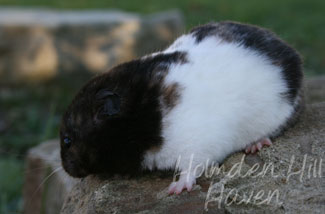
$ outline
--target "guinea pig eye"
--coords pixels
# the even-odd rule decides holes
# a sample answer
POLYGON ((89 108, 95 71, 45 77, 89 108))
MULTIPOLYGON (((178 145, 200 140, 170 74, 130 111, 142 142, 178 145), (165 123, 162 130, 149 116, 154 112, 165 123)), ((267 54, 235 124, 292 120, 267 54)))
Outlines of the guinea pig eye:
POLYGON ((66 147, 70 147, 71 145, 72 140, 68 137, 65 137, 63 140, 64 144, 66 147))

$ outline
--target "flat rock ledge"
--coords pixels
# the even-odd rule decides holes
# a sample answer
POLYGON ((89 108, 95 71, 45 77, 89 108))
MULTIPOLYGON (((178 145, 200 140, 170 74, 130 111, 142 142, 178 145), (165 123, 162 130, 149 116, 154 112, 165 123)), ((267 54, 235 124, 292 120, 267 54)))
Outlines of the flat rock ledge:
POLYGON ((305 85, 306 91, 305 89, 306 98, 306 102, 309 103, 316 103, 325 101, 325 75, 321 75, 323 76, 317 76, 310 78, 306 78, 305 85))
POLYGON ((275 142, 271 147, 262 149, 257 155, 250 155, 246 156, 241 152, 236 153, 227 158, 224 163, 211 174, 203 175, 198 181, 192 193, 184 192, 179 195, 167 195, 167 188, 172 179, 173 175, 168 176, 156 173, 132 179, 117 177, 105 180, 94 177, 88 177, 79 181, 74 187, 65 201, 61 214, 92 214, 115 213, 147 213, 154 214, 167 213, 171 214, 190 213, 296 213, 323 213, 325 209, 325 165, 324 161, 325 155, 325 102, 309 105, 298 123, 275 142))
POLYGON ((48 80, 60 74, 75 72, 103 72, 115 65, 164 48, 184 31, 184 23, 182 14, 176 10, 168 11, 145 16, 113 10, 67 11, 58 11, 46 9, 0 8, 0 81, 4 83, 10 83, 48 80))

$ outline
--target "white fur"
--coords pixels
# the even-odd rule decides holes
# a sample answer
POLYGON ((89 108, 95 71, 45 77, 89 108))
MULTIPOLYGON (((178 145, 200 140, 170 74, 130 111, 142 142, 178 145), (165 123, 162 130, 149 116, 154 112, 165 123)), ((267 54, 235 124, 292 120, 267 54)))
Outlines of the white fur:
POLYGON ((143 168, 173 169, 179 157, 181 158, 177 169, 184 171, 188 169, 191 156, 193 154, 192 171, 198 164, 204 164, 207 160, 220 162, 231 153, 244 149, 247 145, 268 136, 283 124, 293 112, 293 107, 280 94, 288 91, 281 74, 281 68, 274 65, 264 56, 253 50, 248 49, 237 43, 228 43, 216 37, 208 37, 196 45, 195 40, 190 34, 179 38, 167 49, 163 53, 178 51, 186 51, 189 63, 172 65, 165 81, 166 86, 177 82, 180 87, 180 97, 175 107, 163 116, 163 128, 162 133, 164 141, 160 150, 146 152, 143 164, 143 168))

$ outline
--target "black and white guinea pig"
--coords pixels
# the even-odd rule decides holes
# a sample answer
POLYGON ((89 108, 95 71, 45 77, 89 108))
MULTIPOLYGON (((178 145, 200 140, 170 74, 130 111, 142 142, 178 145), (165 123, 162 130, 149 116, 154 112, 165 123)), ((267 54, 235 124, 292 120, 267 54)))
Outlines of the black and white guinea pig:
POLYGON ((195 167, 212 161, 220 162, 231 153, 245 149, 253 153, 267 145, 286 128, 295 121, 303 106, 302 85, 302 62, 298 53, 270 31, 255 26, 226 21, 199 26, 179 38, 165 50, 117 66, 109 71, 90 80, 78 93, 64 114, 60 131, 62 166, 72 177, 84 177, 91 174, 134 174, 143 170, 159 170, 172 169, 179 170, 182 174, 177 182, 173 182, 169 188, 169 193, 180 193, 184 189, 191 190, 196 178, 195 167))

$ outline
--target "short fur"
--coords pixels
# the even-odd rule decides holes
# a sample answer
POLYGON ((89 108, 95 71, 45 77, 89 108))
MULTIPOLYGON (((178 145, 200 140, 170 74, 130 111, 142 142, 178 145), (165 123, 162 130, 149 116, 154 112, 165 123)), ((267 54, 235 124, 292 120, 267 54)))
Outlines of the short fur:
POLYGON ((160 84, 171 64, 184 63, 186 55, 178 52, 174 52, 170 54, 159 54, 154 57, 148 57, 144 59, 131 61, 118 66, 105 74, 97 76, 85 85, 76 96, 68 108, 63 117, 60 133, 61 139, 61 154, 63 166, 68 173, 75 177, 83 177, 89 174, 96 174, 100 173, 111 174, 117 173, 124 174, 135 174, 141 170, 141 163, 143 159, 144 152, 152 147, 156 147, 162 143, 161 128, 162 115, 160 99, 161 95, 166 93, 164 87, 160 84), (97 116, 102 108, 103 104, 98 95, 104 89, 113 91, 121 97, 121 110, 117 115, 113 116, 108 115, 98 120, 97 116), (72 141, 71 146, 67 147, 63 142, 65 137, 69 137, 72 141))
POLYGON ((181 158, 178 170, 185 171, 192 157, 194 167, 209 160, 221 162, 227 155, 244 148, 251 143, 266 137, 275 137, 299 114, 302 104, 302 81, 301 60, 296 51, 269 31, 258 27, 231 22, 220 22, 220 23, 204 25, 193 29, 190 33, 180 37, 166 50, 117 66, 110 71, 91 80, 78 94, 63 117, 61 129, 61 153, 63 166, 70 175, 77 177, 83 177, 89 174, 109 173, 132 174, 145 169, 173 169, 179 157, 181 158), (96 99, 96 94, 104 89, 104 99, 96 99), (113 112, 113 115, 101 114, 104 105, 107 112, 113 112), (68 146, 64 143, 67 136, 72 142, 68 146))
POLYGON ((303 75, 301 66, 302 62, 300 56, 296 51, 270 31, 251 25, 246 25, 234 22, 225 21, 217 24, 212 23, 194 28, 191 32, 196 39, 197 43, 210 36, 217 36, 221 38, 226 42, 242 44, 245 47, 259 52, 259 54, 266 55, 271 62, 276 65, 281 67, 283 70, 283 76, 286 81, 289 88, 287 95, 292 103, 302 85, 302 79, 303 75))

